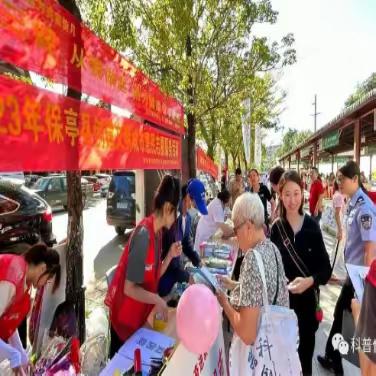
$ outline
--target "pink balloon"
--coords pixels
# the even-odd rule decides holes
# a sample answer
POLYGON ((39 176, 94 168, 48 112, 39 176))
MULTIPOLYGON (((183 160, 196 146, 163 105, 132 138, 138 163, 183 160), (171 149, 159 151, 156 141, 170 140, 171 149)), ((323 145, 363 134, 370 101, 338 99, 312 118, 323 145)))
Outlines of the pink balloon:
POLYGON ((176 320, 177 334, 186 349, 193 353, 202 354, 208 351, 215 341, 218 335, 221 323, 220 316, 220 308, 216 297, 209 288, 202 284, 195 284, 188 287, 184 292, 179 301, 177 308, 176 320))

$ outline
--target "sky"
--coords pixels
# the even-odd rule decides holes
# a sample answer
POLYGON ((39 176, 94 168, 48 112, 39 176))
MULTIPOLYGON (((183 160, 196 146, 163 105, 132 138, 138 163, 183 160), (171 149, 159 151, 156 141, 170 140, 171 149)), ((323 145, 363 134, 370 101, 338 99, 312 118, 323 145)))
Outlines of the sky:
MULTIPOLYGON (((295 48, 297 52, 297 63, 283 69, 279 83, 279 87, 287 92, 287 97, 284 104, 285 109, 279 119, 284 128, 295 128, 301 130, 313 129, 314 121, 312 115, 314 111, 313 103, 315 94, 317 94, 318 112, 317 129, 325 125, 342 111, 346 99, 354 91, 356 84, 366 79, 371 73, 376 71, 376 0, 271 0, 273 8, 279 12, 277 23, 273 25, 263 25, 256 28, 257 35, 263 35, 279 41, 283 35, 292 32, 295 37, 295 48)), ((264 139, 266 145, 281 143, 282 133, 270 132, 264 139)))

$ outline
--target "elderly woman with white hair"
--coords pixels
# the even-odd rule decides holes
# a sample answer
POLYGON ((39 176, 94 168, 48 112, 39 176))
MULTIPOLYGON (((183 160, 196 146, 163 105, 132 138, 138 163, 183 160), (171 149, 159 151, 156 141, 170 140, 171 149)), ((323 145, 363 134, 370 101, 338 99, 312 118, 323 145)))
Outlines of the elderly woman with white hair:
POLYGON ((245 256, 241 266, 239 282, 235 282, 227 277, 219 278, 226 289, 231 290, 230 302, 222 291, 218 292, 217 297, 237 336, 247 345, 253 344, 256 339, 260 310, 263 304, 263 283, 254 252, 256 250, 260 255, 264 265, 269 304, 289 307, 289 299, 284 269, 280 253, 276 247, 265 235, 263 228, 264 222, 264 207, 258 195, 254 193, 243 193, 235 202, 232 213, 232 218, 234 225, 234 231, 237 237, 240 249, 244 252, 245 256))

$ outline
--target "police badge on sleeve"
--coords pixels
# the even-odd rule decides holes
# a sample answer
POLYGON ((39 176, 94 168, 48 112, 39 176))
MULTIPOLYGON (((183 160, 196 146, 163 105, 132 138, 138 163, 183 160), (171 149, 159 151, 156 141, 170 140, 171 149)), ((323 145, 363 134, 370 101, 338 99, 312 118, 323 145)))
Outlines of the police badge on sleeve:
POLYGON ((372 216, 368 214, 365 214, 360 217, 361 225, 364 230, 370 230, 372 226, 372 216))

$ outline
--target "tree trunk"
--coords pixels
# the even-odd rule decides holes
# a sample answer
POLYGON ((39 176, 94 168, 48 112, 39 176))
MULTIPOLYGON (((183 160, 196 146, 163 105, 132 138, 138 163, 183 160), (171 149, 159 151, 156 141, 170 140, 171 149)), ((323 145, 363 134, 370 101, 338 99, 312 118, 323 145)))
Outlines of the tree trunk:
MULTIPOLYGON (((68 212, 67 251, 66 255, 67 261, 66 301, 74 305, 78 323, 79 337, 81 343, 85 342, 85 292, 83 284, 83 218, 82 214, 83 208, 83 200, 81 182, 81 171, 67 171, 67 186, 68 196, 67 200, 68 212)), ((71 65, 68 65, 68 87, 67 96, 81 101, 81 90, 78 92, 70 88, 70 83, 74 78, 76 82, 81 82, 81 71, 75 72, 70 69, 71 65)), ((81 22, 81 14, 75 0, 58 0, 61 5, 81 22)), ((77 31, 79 36, 81 36, 81 27, 77 31)), ((79 152, 77 147, 77 160, 79 160, 79 152)), ((79 114, 79 107, 77 110, 79 114)))
POLYGON ((235 153, 231 153, 232 160, 233 166, 233 170, 235 170, 237 168, 236 163, 236 159, 237 157, 235 153))
POLYGON ((245 171, 249 170, 248 169, 247 161, 244 148, 242 148, 242 153, 241 153, 243 161, 244 161, 245 171))
MULTIPOLYGON (((196 118, 194 112, 194 108, 195 102, 193 84, 193 78, 191 74, 189 74, 188 81, 189 82, 187 90, 187 94, 189 103, 189 107, 187 115, 188 135, 188 166, 189 178, 196 178, 196 147, 195 143, 196 135, 196 118)), ((187 60, 190 60, 192 53, 192 45, 190 36, 188 33, 186 40, 186 52, 187 60)))
POLYGON ((228 170, 229 158, 229 154, 227 150, 224 150, 225 160, 225 166, 228 170))

